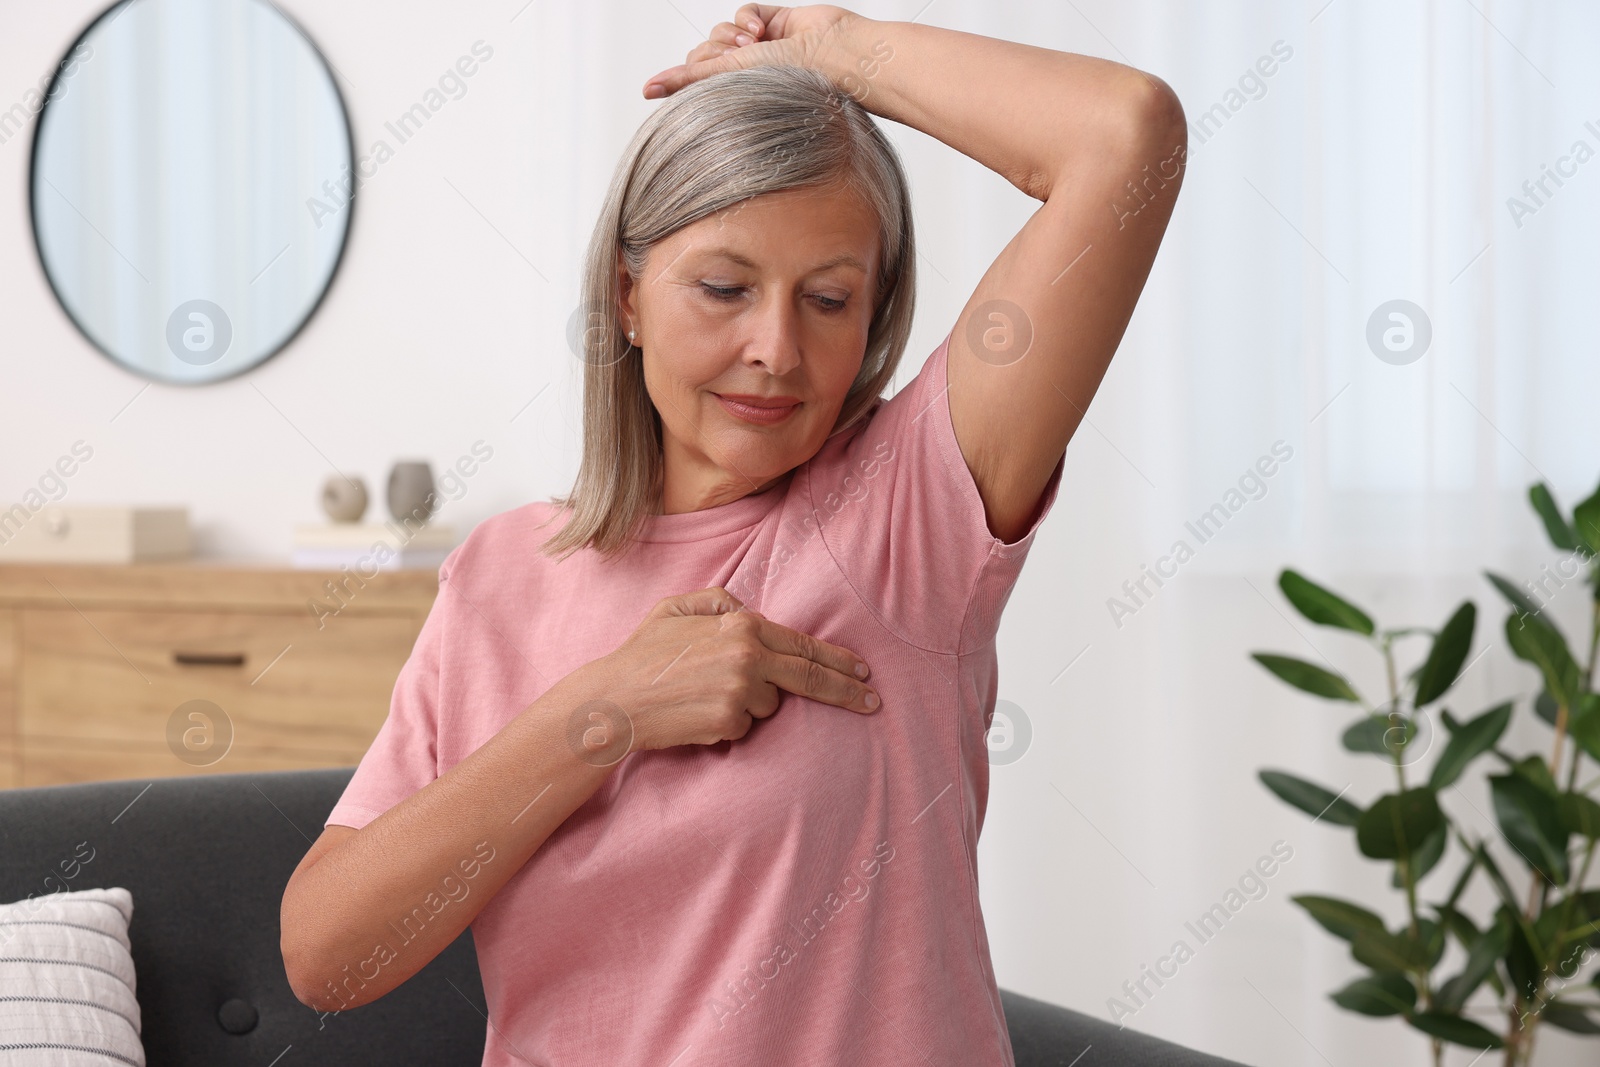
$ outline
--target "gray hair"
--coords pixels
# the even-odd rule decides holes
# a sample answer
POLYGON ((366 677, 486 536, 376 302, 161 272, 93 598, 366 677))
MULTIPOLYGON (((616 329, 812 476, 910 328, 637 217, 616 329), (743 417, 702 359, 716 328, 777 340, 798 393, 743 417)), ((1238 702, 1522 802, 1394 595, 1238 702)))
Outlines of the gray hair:
POLYGON ((650 246, 695 222, 756 195, 841 182, 858 193, 877 212, 880 245, 878 286, 861 369, 848 393, 832 432, 847 428, 864 415, 891 379, 909 339, 915 293, 915 256, 908 187, 897 153, 865 109, 821 72, 801 66, 766 65, 708 76, 669 96, 642 124, 619 161, 587 250, 582 285, 580 347, 584 365, 582 458, 571 494, 552 501, 571 518, 540 550, 561 557, 590 546, 608 559, 629 549, 640 526, 655 511, 663 483, 662 425, 646 388, 640 349, 630 343, 619 324, 618 252, 631 278, 641 278, 650 246))

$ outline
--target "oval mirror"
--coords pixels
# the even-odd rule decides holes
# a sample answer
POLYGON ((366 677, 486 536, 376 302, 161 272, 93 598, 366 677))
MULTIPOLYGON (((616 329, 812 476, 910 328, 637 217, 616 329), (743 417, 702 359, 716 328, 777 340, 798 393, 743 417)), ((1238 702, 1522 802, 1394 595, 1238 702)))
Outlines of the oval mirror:
POLYGON ((289 342, 319 305, 340 260, 349 228, 352 139, 342 98, 322 56, 290 18, 266 0, 122 0, 96 18, 57 67, 34 136, 30 190, 34 235, 44 272, 66 313, 91 342, 114 361, 145 378, 195 385, 231 377, 262 362, 289 342))

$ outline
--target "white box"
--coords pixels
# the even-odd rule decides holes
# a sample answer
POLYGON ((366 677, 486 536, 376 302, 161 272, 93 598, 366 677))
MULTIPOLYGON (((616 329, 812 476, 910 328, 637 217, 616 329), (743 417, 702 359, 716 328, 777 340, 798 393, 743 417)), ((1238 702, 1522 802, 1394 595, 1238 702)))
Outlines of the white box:
POLYGON ((357 571, 424 568, 437 570, 456 543, 456 530, 451 526, 430 524, 416 527, 394 522, 380 524, 333 523, 329 524, 302 524, 295 527, 291 558, 292 565, 297 568, 335 570, 347 567, 357 571))
POLYGON ((0 562, 51 562, 126 563, 182 559, 191 554, 191 537, 187 508, 48 506, 25 516, 27 509, 19 504, 8 512, 0 513, 0 562))

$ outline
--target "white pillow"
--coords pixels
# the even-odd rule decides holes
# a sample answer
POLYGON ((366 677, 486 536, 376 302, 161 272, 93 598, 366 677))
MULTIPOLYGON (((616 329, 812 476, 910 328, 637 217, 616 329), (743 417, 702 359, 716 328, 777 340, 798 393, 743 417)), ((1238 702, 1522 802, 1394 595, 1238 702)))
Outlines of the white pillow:
POLYGON ((145 1067, 128 929, 133 906, 130 892, 125 887, 51 893, 0 906, 0 1061, 10 1067, 102 1067, 115 1063, 145 1067))

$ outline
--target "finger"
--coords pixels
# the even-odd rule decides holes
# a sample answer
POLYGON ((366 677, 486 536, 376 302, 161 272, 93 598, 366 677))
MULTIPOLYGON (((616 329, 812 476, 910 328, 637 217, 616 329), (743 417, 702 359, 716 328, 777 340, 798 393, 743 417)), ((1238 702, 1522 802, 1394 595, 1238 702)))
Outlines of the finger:
POLYGON ((791 693, 864 714, 872 713, 878 707, 876 692, 869 686, 811 658, 768 651, 763 657, 762 674, 767 680, 791 693))
POLYGON ((712 587, 665 598, 658 604, 664 615, 720 615, 742 610, 744 606, 742 601, 722 587, 712 587))
POLYGON ((722 54, 702 61, 687 63, 661 71, 647 81, 642 94, 648 99, 656 99, 676 92, 687 85, 718 73, 742 69, 771 61, 778 53, 762 50, 778 48, 776 44, 764 41, 742 48, 725 50, 722 54))
POLYGON ((753 43, 755 38, 747 27, 742 28, 731 22, 723 22, 714 26, 708 37, 710 41, 729 46, 740 46, 753 43))
POLYGON ((811 635, 762 618, 757 632, 764 645, 776 653, 808 659, 857 681, 869 676, 870 670, 865 661, 846 648, 823 640, 811 635))
POLYGON ((757 695, 753 696, 745 711, 754 719, 765 719, 775 714, 781 704, 782 692, 778 687, 768 682, 763 681, 756 684, 757 695))
POLYGON ((706 41, 698 45, 686 55, 686 64, 690 65, 707 61, 736 50, 737 46, 713 41, 706 41))
POLYGON ((767 12, 774 12, 778 9, 774 6, 748 3, 740 7, 731 21, 742 29, 747 29, 752 33, 759 37, 765 32, 769 17, 767 12))

